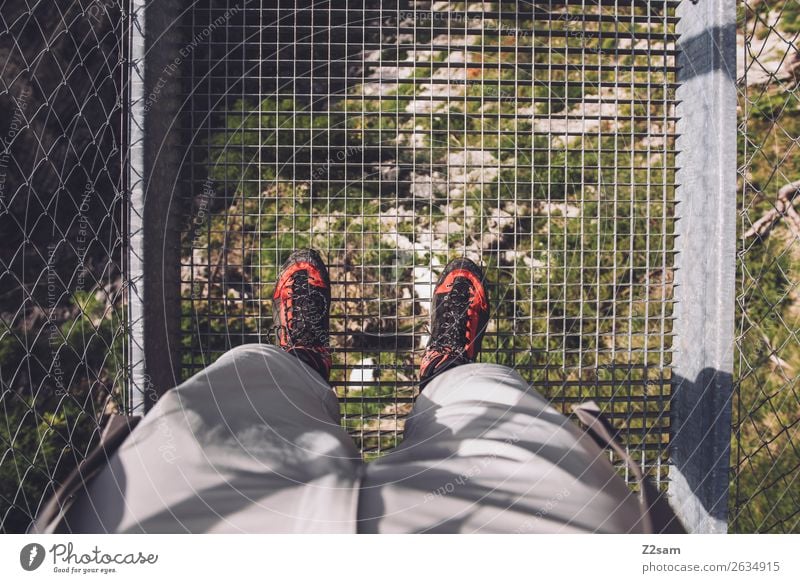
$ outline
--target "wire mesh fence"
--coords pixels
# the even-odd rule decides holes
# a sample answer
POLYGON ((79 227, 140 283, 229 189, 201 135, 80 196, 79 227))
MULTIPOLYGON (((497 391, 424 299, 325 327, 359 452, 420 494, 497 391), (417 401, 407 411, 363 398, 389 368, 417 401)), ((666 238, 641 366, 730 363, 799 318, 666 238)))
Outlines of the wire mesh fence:
POLYGON ((739 70, 737 75, 739 88, 740 228, 739 234, 736 355, 734 421, 731 530, 739 532, 800 532, 800 401, 800 336, 800 295, 798 273, 800 262, 800 218, 795 207, 800 189, 800 166, 797 151, 800 134, 800 88, 797 83, 800 66, 800 4, 796 1, 750 1, 740 2, 738 15, 739 70))
POLYGON ((559 407, 590 398, 598 399, 623 428, 626 441, 643 466, 661 480, 666 457, 670 392, 674 202, 675 2, 371 2, 347 3, 199 1, 185 15, 188 99, 182 115, 186 148, 183 183, 192 211, 182 236, 182 374, 188 377, 235 344, 270 340, 270 295, 278 266, 296 248, 312 246, 327 258, 333 281, 332 335, 335 351, 332 381, 342 404, 344 423, 369 459, 397 445, 416 390, 418 358, 427 340, 431 287, 448 259, 465 255, 487 266, 493 313, 481 360, 513 366, 559 407))
POLYGON ((23 532, 47 495, 84 456, 97 434, 103 415, 118 410, 125 371, 122 357, 125 337, 121 260, 124 246, 124 127, 122 114, 125 14, 117 1, 32 2, 9 0, 3 2, 0 24, 0 276, 0 532, 23 532))

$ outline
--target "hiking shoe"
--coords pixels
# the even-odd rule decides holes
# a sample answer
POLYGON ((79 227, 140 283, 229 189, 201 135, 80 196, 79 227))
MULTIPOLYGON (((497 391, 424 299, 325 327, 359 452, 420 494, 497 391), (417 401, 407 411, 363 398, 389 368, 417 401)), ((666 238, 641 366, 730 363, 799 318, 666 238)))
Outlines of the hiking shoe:
POLYGON ((294 252, 284 264, 280 271, 273 296, 273 316, 277 346, 299 358, 316 370, 327 382, 330 376, 331 356, 329 344, 329 316, 331 296, 331 286, 327 269, 319 254, 315 250, 303 249, 294 252))
POLYGON ((481 344, 489 318, 489 310, 483 272, 478 265, 465 257, 450 262, 437 282, 432 303, 432 330, 429 343, 423 356, 420 371, 420 385, 421 389, 436 375, 455 366, 475 361, 480 351, 481 344))

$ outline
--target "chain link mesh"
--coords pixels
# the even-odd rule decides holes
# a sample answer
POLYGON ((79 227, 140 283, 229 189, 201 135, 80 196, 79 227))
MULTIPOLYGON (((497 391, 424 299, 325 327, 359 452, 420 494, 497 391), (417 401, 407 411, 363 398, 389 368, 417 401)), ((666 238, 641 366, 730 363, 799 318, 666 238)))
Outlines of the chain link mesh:
POLYGON ((731 529, 737 532, 800 532, 800 358, 800 294, 798 274, 800 263, 800 217, 796 209, 800 191, 800 158, 797 151, 800 138, 800 1, 745 1, 738 4, 739 96, 740 222, 738 264, 737 329, 736 351, 731 529))
POLYGON ((122 267, 124 203, 124 128, 121 105, 125 69, 123 65, 125 20, 120 1, 84 0, 65 2, 4 1, 0 19, 0 302, 0 532, 24 532, 42 502, 84 456, 97 436, 102 416, 118 409, 125 368, 122 359, 125 340, 122 267))

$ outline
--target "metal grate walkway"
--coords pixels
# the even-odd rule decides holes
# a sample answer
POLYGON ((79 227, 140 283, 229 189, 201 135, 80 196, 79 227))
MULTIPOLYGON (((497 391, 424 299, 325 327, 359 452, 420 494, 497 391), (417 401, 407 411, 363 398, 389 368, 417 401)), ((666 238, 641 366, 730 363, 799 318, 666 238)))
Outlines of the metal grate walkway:
POLYGON ((593 397, 608 408, 641 463, 661 479, 666 458, 671 353, 675 151, 676 2, 346 2, 336 3, 196 0, 184 14, 185 99, 181 120, 186 151, 180 183, 191 207, 181 239, 182 375, 190 375, 236 344, 270 340, 272 287, 278 267, 293 249, 312 245, 326 256, 334 283, 332 325, 335 354, 333 383, 343 405, 344 422, 369 459, 394 446, 401 438, 404 419, 413 402, 419 355, 425 344, 432 283, 447 260, 464 254, 488 267, 494 313, 481 360, 513 366, 560 407, 593 397))

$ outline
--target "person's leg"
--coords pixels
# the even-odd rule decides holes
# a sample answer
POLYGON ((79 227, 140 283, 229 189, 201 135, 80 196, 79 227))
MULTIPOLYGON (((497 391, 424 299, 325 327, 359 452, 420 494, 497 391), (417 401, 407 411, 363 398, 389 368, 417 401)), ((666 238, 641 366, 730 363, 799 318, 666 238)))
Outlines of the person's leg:
POLYGON ((432 381, 420 395, 407 422, 403 443, 392 453, 368 465, 361 489, 358 528, 363 532, 642 532, 638 502, 596 444, 553 408, 514 371, 506 367, 489 364, 466 364, 452 369, 432 381))
POLYGON ((367 466, 359 503, 359 529, 363 532, 568 532, 579 531, 624 532, 640 530, 638 503, 596 444, 556 411, 513 370, 497 365, 475 363, 489 314, 481 269, 469 260, 456 260, 448 265, 435 287, 431 341, 422 360, 420 375, 422 391, 406 424, 404 440, 396 450, 367 466))
MULTIPOLYGON (((284 268, 276 290, 276 304, 282 303, 281 290, 291 297, 292 309, 283 310, 279 324, 286 327, 278 337, 284 349, 268 345, 245 345, 229 351, 216 362, 166 394, 156 404, 89 487, 89 496, 82 496, 70 510, 67 522, 75 532, 354 532, 361 460, 355 445, 339 424, 338 400, 326 380, 329 369, 321 358, 296 358, 308 352, 324 356, 326 351, 327 303, 323 302, 324 314, 310 314, 309 288, 315 278, 327 281, 327 275, 313 274, 314 266, 306 264, 297 279, 282 277, 299 263, 291 260, 284 268)), ((314 303, 326 295, 316 293, 314 303)))

